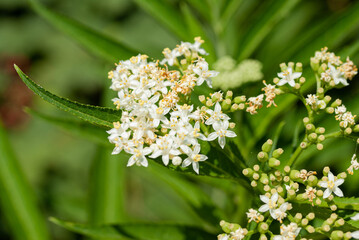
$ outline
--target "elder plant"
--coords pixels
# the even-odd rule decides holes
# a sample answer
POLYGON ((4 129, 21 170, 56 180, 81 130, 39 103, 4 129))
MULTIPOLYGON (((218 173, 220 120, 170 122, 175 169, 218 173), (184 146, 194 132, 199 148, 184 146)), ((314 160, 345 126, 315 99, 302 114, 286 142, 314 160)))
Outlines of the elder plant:
POLYGON ((358 144, 359 125, 357 116, 347 109, 340 99, 334 99, 327 93, 332 89, 348 86, 350 82, 357 73, 357 68, 349 58, 344 61, 326 48, 316 52, 310 60, 310 65, 317 83, 315 92, 308 93, 301 88, 306 84, 306 79, 302 76, 303 68, 302 63, 280 63, 280 71, 270 83, 263 80, 262 93, 257 96, 235 96, 232 91, 222 92, 212 90, 212 79, 220 73, 211 69, 206 60, 207 53, 201 46, 203 40, 197 36, 193 43, 182 42, 173 49, 167 48, 163 50, 164 59, 157 60, 141 54, 118 62, 114 70, 110 71, 108 75, 112 82, 110 89, 116 92, 116 97, 111 100, 116 108, 106 108, 80 104, 56 96, 37 85, 16 67, 19 74, 25 83, 37 94, 61 109, 68 111, 84 120, 107 128, 108 140, 113 146, 112 155, 123 153, 127 154, 127 167, 135 165, 144 167, 159 163, 174 171, 218 177, 229 177, 251 191, 257 199, 243 218, 247 218, 247 226, 227 222, 225 218, 219 223, 223 231, 217 236, 219 240, 261 239, 314 239, 319 238, 342 239, 359 239, 357 207, 358 201, 345 195, 341 189, 346 180, 359 169, 356 153, 347 163, 348 167, 347 172, 334 173, 327 165, 320 169, 298 169, 294 166, 301 154, 313 144, 319 151, 325 150, 324 143, 327 139, 341 137, 350 139, 358 144), (304 137, 289 159, 284 159, 282 155, 285 150, 277 147, 275 142, 269 139, 262 145, 262 149, 257 155, 257 163, 251 165, 236 154, 238 127, 232 117, 235 112, 242 111, 251 115, 257 114, 263 106, 275 108, 277 96, 288 94, 296 96, 306 109, 307 116, 302 119, 305 129, 304 137), (317 123, 321 115, 327 115, 338 123, 337 131, 329 132, 317 123), (211 157, 213 151, 224 155, 218 160, 211 157))

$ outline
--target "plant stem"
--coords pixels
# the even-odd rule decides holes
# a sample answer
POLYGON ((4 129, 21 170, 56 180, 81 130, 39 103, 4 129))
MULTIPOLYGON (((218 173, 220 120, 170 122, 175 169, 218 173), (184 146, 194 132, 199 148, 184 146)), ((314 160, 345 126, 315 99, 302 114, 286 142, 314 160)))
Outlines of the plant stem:
MULTIPOLYGON (((303 149, 300 145, 299 145, 289 160, 287 164, 288 165, 291 167, 295 162, 301 153, 302 153, 303 149)), ((305 136, 303 140, 307 137, 305 136)))

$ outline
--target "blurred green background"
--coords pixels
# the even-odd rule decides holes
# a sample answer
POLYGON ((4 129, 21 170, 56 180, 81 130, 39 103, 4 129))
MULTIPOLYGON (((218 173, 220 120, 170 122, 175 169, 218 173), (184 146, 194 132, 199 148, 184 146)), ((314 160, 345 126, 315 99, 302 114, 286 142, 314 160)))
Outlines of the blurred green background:
MULTIPOLYGON (((107 72, 112 68, 112 64, 90 53, 78 43, 59 31, 33 11, 26 1, 16 0, 1 0, 0 5, 0 108, 1 118, 22 171, 35 194, 37 203, 45 220, 50 216, 77 222, 89 222, 93 216, 102 215, 91 208, 89 203, 97 201, 91 193, 91 183, 95 178, 90 172, 105 168, 96 160, 99 156, 108 154, 94 143, 63 130, 41 119, 22 112, 25 106, 53 116, 64 116, 64 114, 31 93, 21 81, 13 69, 14 62, 35 81, 58 95, 81 102, 96 105, 103 105, 104 93, 108 86, 107 72)), ((269 82, 279 70, 278 64, 284 61, 302 61, 306 65, 315 51, 327 45, 333 51, 350 52, 352 60, 358 65, 359 15, 358 1, 323 0, 319 1, 293 1, 292 5, 285 1, 222 1, 212 0, 204 1, 209 11, 199 11, 198 6, 202 1, 174 1, 166 1, 181 13, 185 11, 198 20, 214 47, 213 63, 219 58, 227 55, 239 61, 249 58, 259 60, 263 65, 264 78, 269 82)), ((220 181, 203 177, 188 177, 154 166, 149 169, 139 168, 124 168, 126 161, 117 157, 114 171, 118 181, 113 188, 121 189, 111 197, 116 198, 120 195, 122 206, 111 210, 97 222, 162 221, 206 226, 213 231, 214 227, 204 221, 183 196, 176 183, 192 184, 202 190, 204 198, 208 198, 222 213, 215 216, 227 217, 227 221, 239 221, 250 204, 239 197, 245 190, 236 184, 226 180, 220 181)), ((166 47, 172 48, 183 39, 146 8, 142 1, 120 0, 88 1, 49 0, 41 2, 53 11, 59 12, 113 38, 134 49, 160 59, 162 49, 166 47)), ((278 111, 278 115, 269 123, 270 130, 259 136, 248 150, 248 158, 253 160, 261 143, 273 136, 276 124, 286 121, 279 147, 291 147, 294 129, 298 121, 298 115, 304 116, 304 110, 299 104, 293 103, 290 111, 276 110, 263 110, 258 116, 238 115, 239 122, 254 127, 271 111, 278 111)), ((355 145, 347 140, 337 140, 333 149, 331 141, 325 144, 326 150, 320 153, 313 148, 302 156, 302 167, 307 167, 310 161, 310 169, 319 171, 325 164, 342 171, 348 167, 355 145)), ((348 109, 359 114, 359 84, 356 77, 346 89, 331 92, 334 96, 342 98, 348 109)), ((62 229, 47 221, 52 239, 84 239, 80 236, 62 229)), ((9 222, 5 220, 4 209, 0 209, 0 239, 13 239, 9 222)), ((262 86, 259 82, 245 84, 235 90, 236 94, 256 95, 262 86)), ((323 119, 321 125, 335 129, 337 123, 332 119, 323 119)), ((359 195, 354 185, 347 184, 345 190, 348 195, 359 195)), ((254 129, 243 130, 243 140, 250 139, 254 129)), ((202 33, 188 28, 188 40, 202 33)), ((311 75, 308 67, 305 76, 311 75)), ((353 181, 359 180, 358 176, 354 176, 353 181)))

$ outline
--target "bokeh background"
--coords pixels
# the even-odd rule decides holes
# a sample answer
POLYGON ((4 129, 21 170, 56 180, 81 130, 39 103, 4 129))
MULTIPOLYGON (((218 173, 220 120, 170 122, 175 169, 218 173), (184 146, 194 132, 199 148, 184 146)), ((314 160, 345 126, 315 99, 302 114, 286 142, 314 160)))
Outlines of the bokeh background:
MULTIPOLYGON (((104 92, 108 87, 107 73, 114 65, 90 53, 73 39, 62 33, 32 10, 28 2, 21 0, 0 0, 0 116, 21 169, 35 194, 37 203, 45 220, 50 216, 77 222, 87 222, 97 210, 89 210, 89 202, 93 201, 90 184, 93 179, 91 172, 98 170, 98 156, 104 154, 95 143, 67 131, 24 111, 25 106, 53 116, 63 116, 64 114, 36 96, 21 82, 13 67, 14 62, 35 81, 58 95, 80 102, 96 105, 103 105, 104 92)), ((341 0, 313 1, 308 0, 298 1, 295 6, 285 11, 276 19, 269 19, 266 11, 280 5, 272 1, 242 1, 227 26, 223 30, 213 19, 206 25, 207 15, 196 11, 196 6, 189 1, 172 1, 166 1, 178 9, 188 6, 194 17, 200 19, 210 39, 214 39, 216 54, 213 63, 219 58, 227 55, 239 61, 248 58, 255 59, 263 63, 262 76, 269 82, 279 70, 278 64, 284 61, 308 61, 311 55, 329 42, 330 50, 337 51, 353 49, 351 59, 358 65, 359 18, 352 17, 350 23, 344 22, 347 16, 359 15, 358 1, 341 0), (343 20, 342 31, 329 31, 343 20), (270 22, 263 30, 258 22, 270 22), (247 44, 261 33, 257 43, 247 44), (223 42, 217 36, 223 36, 223 42)), ((121 189, 122 207, 111 211, 103 222, 150 221, 161 221, 192 224, 202 221, 168 179, 171 175, 201 188, 205 197, 213 200, 231 221, 240 221, 248 204, 239 197, 245 190, 230 181, 219 181, 203 177, 198 178, 179 175, 154 166, 149 170, 136 167, 125 169, 126 161, 117 160, 118 182, 115 188, 121 189)), ((77 1, 63 0, 40 1, 52 10, 63 14, 112 37, 132 48, 158 59, 164 47, 172 48, 182 40, 153 15, 147 12, 132 0, 77 1)), ((302 165, 317 170, 327 164, 341 172, 349 166, 350 157, 354 152, 355 144, 347 140, 338 140, 335 144, 328 142, 327 150, 319 153, 314 149, 303 155, 302 165)), ((298 125, 298 116, 304 116, 304 109, 298 104, 292 104, 291 109, 280 114, 270 125, 274 126, 281 121, 286 121, 279 147, 291 146, 294 132, 292 127, 298 125)), ((356 77, 347 88, 333 92, 334 97, 342 97, 350 111, 359 114, 359 83, 356 77)), ((84 239, 79 235, 73 234, 47 221, 52 239, 84 239)), ((0 239, 14 239, 3 209, 0 208, 0 239)), ((261 87, 261 82, 249 82, 235 89, 237 94, 256 95, 261 87)), ((259 144, 274 134, 270 129, 247 154, 254 160, 259 144)), ((355 184, 347 184, 344 189, 348 195, 359 195, 355 184)), ((322 125, 334 128, 337 124, 334 120, 322 119, 322 125)), ((219 4, 224 8, 229 1, 208 0, 206 5, 219 4)), ((265 118, 269 111, 265 110, 256 119, 265 118)), ((253 120, 248 116, 240 121, 247 123, 253 120)), ((243 133, 244 138, 251 138, 250 131, 243 133)), ((355 175, 353 181, 359 180, 355 175)))

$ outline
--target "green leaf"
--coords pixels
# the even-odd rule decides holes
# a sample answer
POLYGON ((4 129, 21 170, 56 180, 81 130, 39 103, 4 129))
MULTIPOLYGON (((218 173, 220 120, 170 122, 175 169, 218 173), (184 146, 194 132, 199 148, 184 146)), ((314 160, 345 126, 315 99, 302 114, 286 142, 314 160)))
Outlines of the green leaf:
POLYGON ((286 1, 288 0, 279 0, 281 1, 276 1, 271 5, 269 9, 267 9, 265 15, 260 18, 246 35, 243 45, 241 45, 241 51, 238 59, 241 60, 248 58, 250 56, 263 40, 270 32, 278 22, 286 16, 295 6, 300 0, 286 1))
POLYGON ((95 126, 87 122, 79 120, 53 116, 47 115, 31 109, 27 108, 24 110, 33 116, 55 125, 62 128, 67 131, 75 135, 82 137, 95 143, 101 144, 101 145, 109 147, 111 146, 107 139, 108 135, 106 132, 107 129, 99 126, 95 126))
POLYGON ((54 12, 46 8, 42 5, 36 0, 29 0, 33 9, 40 15, 56 27, 61 31, 67 34, 89 50, 91 52, 97 56, 105 59, 110 62, 116 62, 120 59, 130 58, 132 56, 137 54, 137 51, 134 50, 113 39, 110 37, 96 31, 74 20, 54 12))
POLYGON ((349 210, 359 211, 359 198, 351 197, 352 198, 341 197, 343 198, 335 197, 333 201, 337 205, 338 209, 342 209, 349 210))
POLYGON ((126 166, 128 155, 122 153, 118 155, 111 155, 112 150, 99 145, 96 154, 92 162, 90 175, 89 200, 89 222, 96 225, 115 223, 121 222, 126 219, 124 204, 125 198, 124 194, 126 193, 125 188, 126 183, 125 179, 126 166))
POLYGON ((0 201, 1 211, 5 216, 14 237, 14 239, 21 240, 27 239, 30 240, 45 240, 49 238, 45 222, 38 208, 37 208, 33 193, 20 167, 12 150, 4 129, 0 122, 0 201))
POLYGON ((170 224, 138 223, 130 224, 124 224, 100 226, 95 227, 90 225, 67 222, 59 220, 54 218, 50 218, 50 221, 68 230, 93 238, 98 238, 126 240, 130 239, 145 240, 169 240, 167 239, 176 240, 202 240, 215 239, 216 235, 208 233, 201 229, 195 227, 178 225, 170 224))
POLYGON ((114 122, 118 121, 120 119, 121 115, 120 111, 109 108, 95 106, 78 103, 58 96, 46 90, 32 81, 29 77, 24 74, 18 66, 14 65, 15 69, 22 80, 28 87, 30 89, 36 94, 46 101, 52 104, 60 109, 70 113, 84 120, 94 124, 106 127, 112 127, 114 122))
POLYGON ((152 16, 161 22, 165 26, 173 32, 179 37, 184 40, 187 41, 191 40, 188 34, 188 30, 183 22, 183 16, 172 6, 166 1, 162 0, 135 0, 135 2, 152 16))

